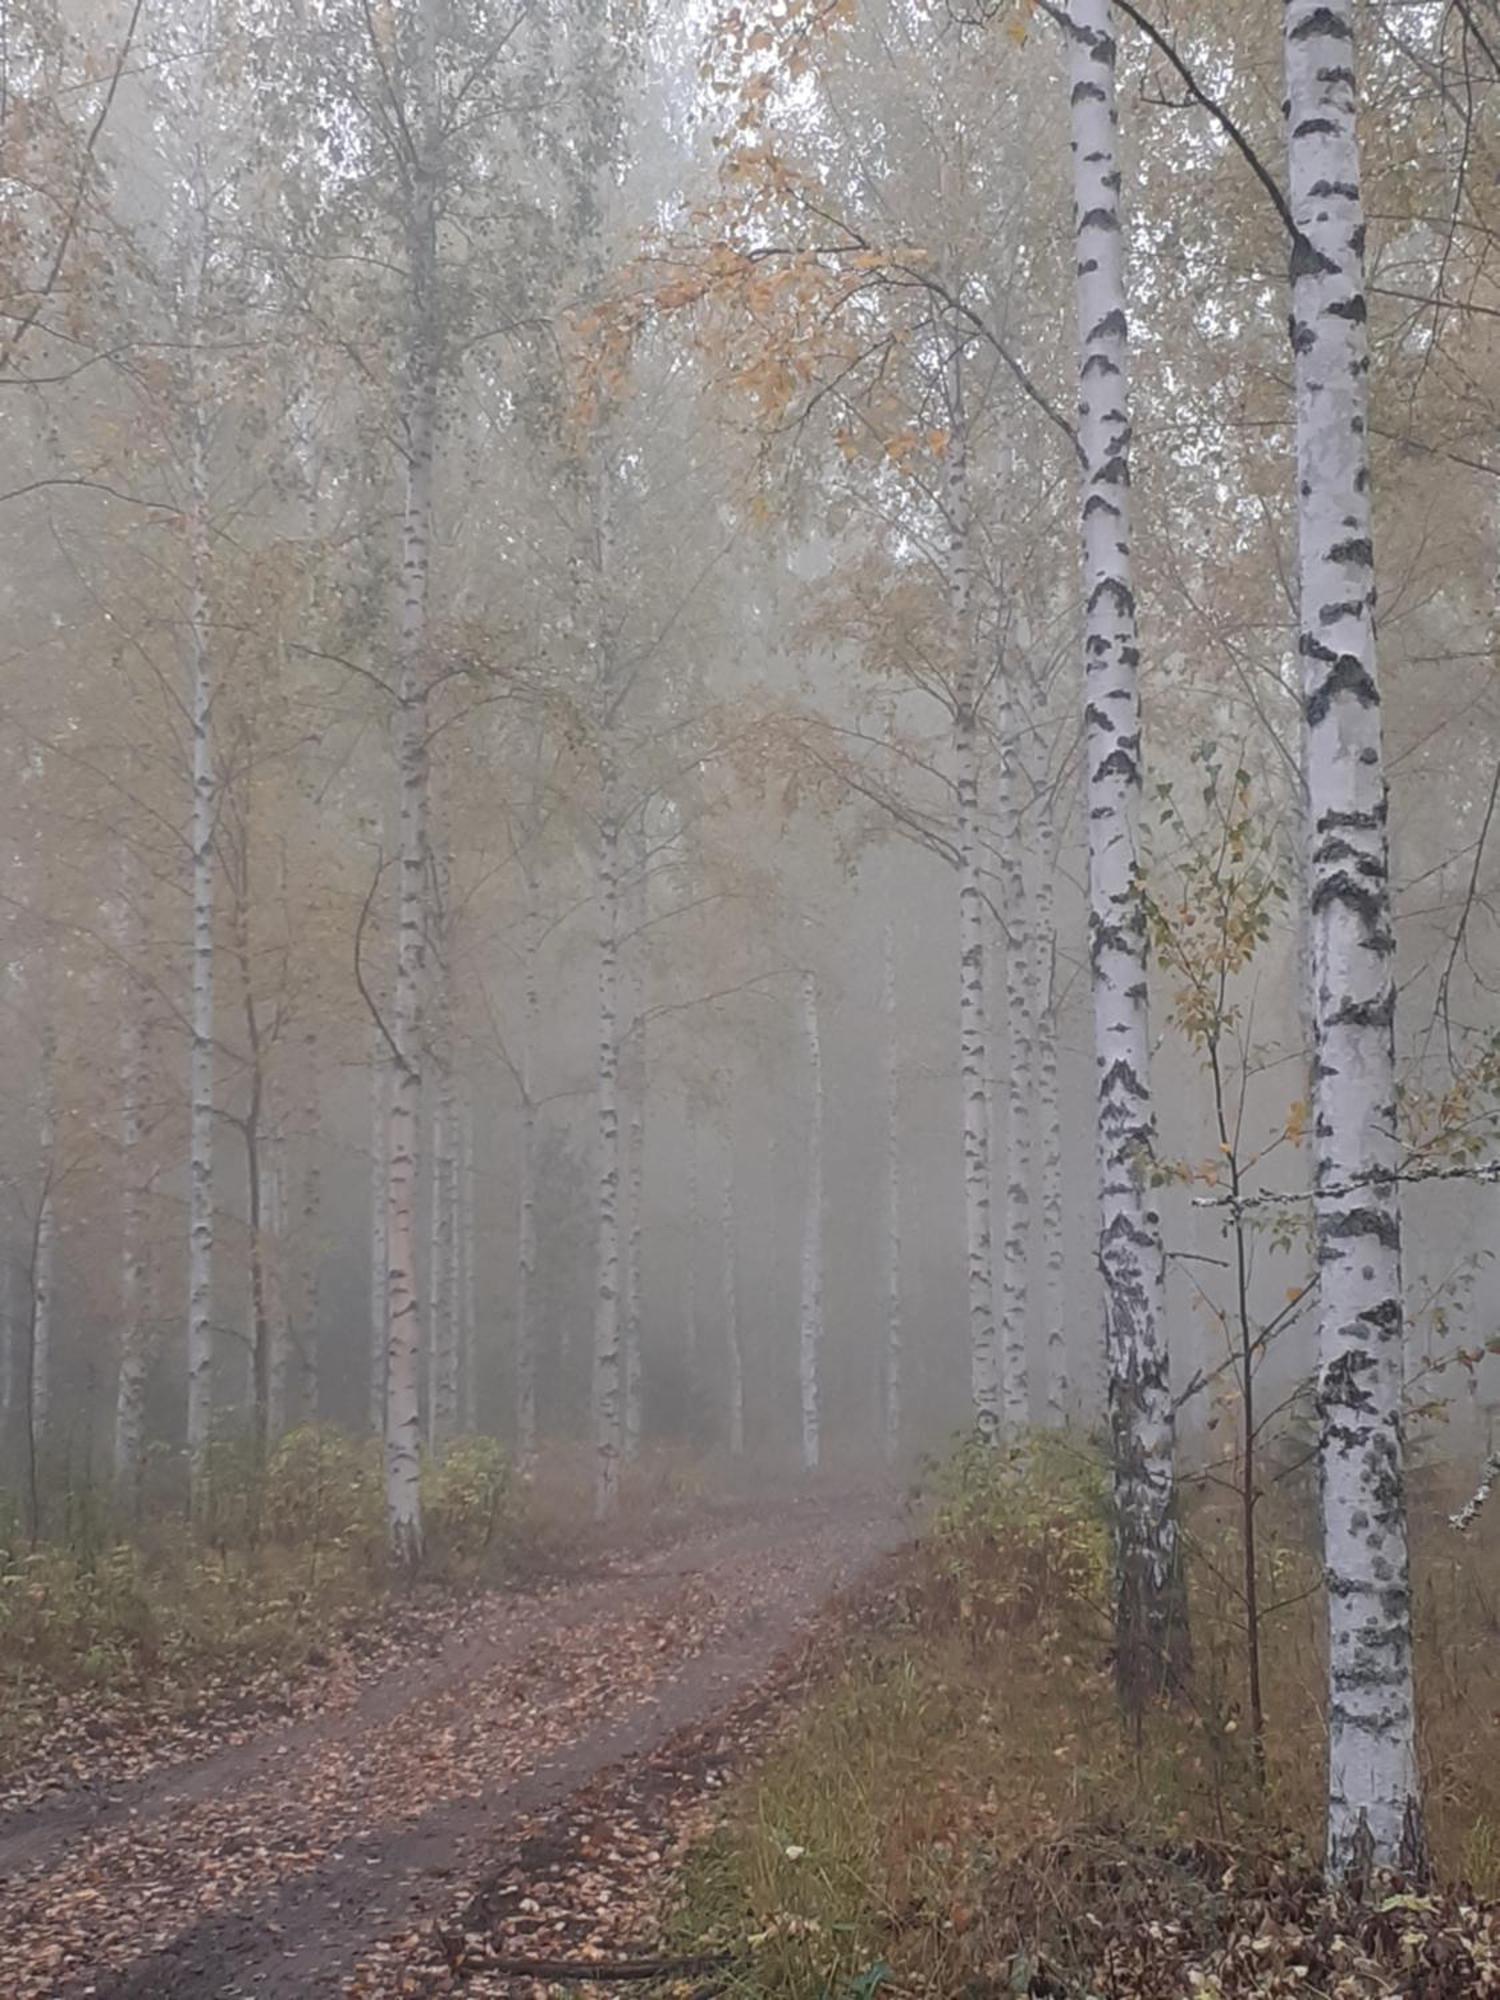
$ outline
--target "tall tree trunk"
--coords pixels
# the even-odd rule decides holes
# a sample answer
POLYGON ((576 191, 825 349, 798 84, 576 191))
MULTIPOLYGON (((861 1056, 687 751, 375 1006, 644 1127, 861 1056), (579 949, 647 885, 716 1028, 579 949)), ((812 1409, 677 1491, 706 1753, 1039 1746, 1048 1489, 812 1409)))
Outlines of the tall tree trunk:
POLYGON ((744 1372, 737 1281, 738 1232, 733 1107, 731 1099, 725 1141, 722 1223, 722 1247, 728 1414, 728 1440, 731 1456, 742 1457, 745 1446, 744 1397, 744 1372))
POLYGON ((805 1470, 816 1470, 821 1458, 821 1353, 824 1325, 824 1099, 817 980, 810 969, 802 975, 803 1024, 807 1055, 809 1112, 803 1230, 799 1354, 799 1377, 802 1460, 805 1470))
POLYGON ((7 1256, 0 1259, 0 1418, 8 1426, 16 1407, 19 1352, 20 1348, 18 1290, 15 1263, 7 1256))
POLYGON ((56 1033, 50 1021, 43 1027, 41 1061, 41 1102, 38 1134, 41 1180, 34 1231, 31 1281, 32 1303, 29 1371, 29 1423, 34 1450, 46 1441, 50 1429, 53 1397, 53 1337, 56 1237, 56 1033))
POLYGON ((368 1423, 372 1436, 383 1437, 386 1405, 386 1367, 388 1334, 387 1175, 389 1068, 383 1050, 378 1050, 370 1065, 370 1136, 371 1150, 369 1376, 368 1423))
POLYGON ((474 1121, 472 1101, 466 1092, 459 1116, 458 1188, 455 1205, 455 1220, 458 1237, 458 1251, 455 1287, 459 1304, 459 1344, 461 1369, 458 1424, 465 1433, 477 1431, 477 1275, 476 1271, 474 1121))
POLYGON ((598 1046, 596 1072, 596 1293, 592 1400, 596 1468, 595 1491, 596 1512, 602 1520, 617 1511, 622 1434, 621 1279, 620 1217, 621 1161, 618 1096, 619 1038, 620 829, 613 752, 606 730, 602 751, 603 804, 598 853, 599 935, 598 958, 598 1046))
POLYGON ((957 810, 960 1039, 966 1250, 972 1393, 976 1425, 987 1440, 998 1438, 1001 1418, 1001 1386, 994 1311, 990 1148, 989 1063, 985 995, 985 905, 979 862, 978 660, 974 633, 972 504, 959 333, 946 330, 954 345, 948 376, 949 435, 946 459, 945 501, 948 541, 948 598, 958 663, 954 695, 954 755, 957 810))
MULTIPOLYGON (((141 990, 133 978, 124 987, 124 1017, 121 1024, 121 1141, 122 1169, 119 1302, 120 1338, 112 1457, 116 1503, 127 1517, 133 1517, 138 1508, 144 1449, 145 1396, 148 1371, 147 1330, 144 1295, 145 1191, 142 1176, 143 1111, 148 1083, 141 990)), ((127 860, 125 915, 122 930, 122 953, 128 965, 134 958, 134 879, 127 860)))
POLYGON ((525 960, 520 1082, 522 1116, 515 1315, 516 1420, 517 1451, 522 1468, 529 1469, 535 1460, 537 1434, 536 1351, 534 1300, 537 1248, 536 1186, 537 1108, 535 1097, 535 1057, 540 1021, 534 881, 527 873, 528 918, 525 960))
POLYGON ((700 1195, 698 1125, 693 1106, 690 1099, 686 1107, 685 1214, 685 1245, 683 1258, 684 1358, 690 1398, 696 1399, 700 1339, 697 1267, 697 1252, 700 1229, 700 1195))
POLYGON ((320 1416, 321 1394, 320 1335, 321 1287, 322 1177, 319 1148, 320 1132, 316 1035, 310 1031, 306 1038, 307 1070, 303 1125, 305 1154, 299 1234, 300 1294, 298 1316, 298 1351, 301 1370, 300 1401, 303 1420, 316 1424, 320 1416))
POLYGON ((1002 1258, 1003 1277, 1001 1335, 1006 1430, 1012 1438, 1018 1437, 1030 1423, 1029 1342, 1030 1314, 1029 1258, 1031 1221, 1033 1043, 1032 940, 1024 857, 1024 803, 1021 784, 1023 719, 1016 701, 1012 676, 1001 667, 1001 741, 998 810, 999 863, 1005 943, 1006 1015, 1006 1174, 1002 1258))
POLYGON ((1085 736, 1091 949, 1098 1098, 1100 1248, 1116 1514, 1116 1664, 1121 1694, 1130 1707, 1177 1681, 1186 1656, 1187 1624, 1176 1495, 1174 1418, 1167 1344, 1161 1230, 1145 1171, 1154 1146, 1147 994, 1147 928, 1140 884, 1137 830, 1142 785, 1137 626, 1130 548, 1130 423, 1115 78, 1116 51, 1109 0, 1073 0, 1070 29, 1072 145, 1076 210, 1076 289, 1080 359, 1079 442, 1083 463, 1082 538, 1085 611, 1085 736))
POLYGON ((643 1431, 642 1321, 642 1252, 644 1180, 644 1123, 642 1079, 637 1077, 632 1099, 625 1153, 627 1165, 625 1182, 626 1210, 623 1336, 623 1453, 627 1463, 639 1457, 643 1431))
POLYGON ((903 1336, 901 1250, 901 1145, 899 1045, 894 926, 888 922, 884 931, 883 993, 886 1035, 886 1336, 883 1378, 883 1441, 886 1460, 895 1462, 901 1449, 903 1336))
POLYGON ((400 791, 400 832, 397 971, 392 1033, 395 1045, 388 1154, 387 1254, 389 1262, 387 1393, 385 1433, 387 1527, 393 1556, 408 1568, 420 1559, 421 1328, 416 1255, 416 1195, 420 1165, 421 1073, 421 1013, 426 962, 429 672, 427 638, 434 466, 441 353, 437 319, 436 22, 433 0, 420 0, 407 224, 409 345, 406 374, 406 487, 401 526, 401 580, 395 732, 400 791))
MULTIPOLYGON (((189 384, 190 455, 188 529, 191 579, 188 619, 188 671, 192 750, 191 893, 192 917, 192 965, 188 1243, 187 1407, 186 1438, 194 1512, 200 1511, 205 1500, 201 1485, 213 1418, 214 1314, 213 1287, 214 1231, 214 950, 216 785, 210 732, 214 690, 207 630, 208 605, 207 462, 205 430, 196 381, 189 384)), ((188 315, 188 341, 199 337, 196 294, 188 315)), ((200 287, 206 246, 195 254, 200 287)))
POLYGON ((1426 1865, 1417 1773, 1401 1394, 1403 1320, 1394 1039, 1395 992, 1385 784, 1375 637, 1363 220, 1350 0, 1289 0, 1284 15, 1291 207, 1298 233, 1291 258, 1291 326, 1296 400, 1298 532, 1316 1045, 1314 1142, 1320 1326, 1318 1405, 1329 1623, 1329 1871, 1337 1879, 1386 1865, 1421 1874, 1426 1865))
POLYGON ((1058 1081, 1058 1039, 1053 872, 1056 858, 1051 792, 1045 773, 1038 789, 1037 849, 1040 857, 1033 908, 1034 992, 1036 1031, 1036 1107, 1039 1132, 1047 1423, 1060 1430, 1069 1418, 1071 1391, 1066 1302, 1066 1257, 1064 1229, 1062 1129, 1058 1081))
POLYGON ((287 1207, 285 1134, 274 1129, 268 1141, 263 1216, 268 1284, 266 1311, 269 1327, 269 1356, 266 1387, 268 1436, 272 1441, 281 1438, 291 1425, 293 1332, 288 1301, 289 1277, 287 1266, 287 1207))

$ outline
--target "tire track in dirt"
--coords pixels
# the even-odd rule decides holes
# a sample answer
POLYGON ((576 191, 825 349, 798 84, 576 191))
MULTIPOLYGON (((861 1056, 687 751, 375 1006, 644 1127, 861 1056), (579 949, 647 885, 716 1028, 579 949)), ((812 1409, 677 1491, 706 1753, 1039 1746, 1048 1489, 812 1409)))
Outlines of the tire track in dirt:
POLYGON ((197 1765, 145 1781, 127 1803, 101 1806, 89 1824, 22 1829, 7 1852, 13 1872, 0 1888, 0 1989, 17 2000, 59 1996, 297 1996, 338 1993, 363 1951, 388 1934, 425 1923, 451 1899, 453 1879, 477 1870, 510 1821, 560 1801, 620 1759, 648 1752, 688 1725, 716 1714, 757 1681, 829 1597, 904 1535, 898 1506, 888 1494, 777 1505, 734 1527, 713 1527, 599 1582, 511 1605, 491 1601, 484 1614, 495 1629, 464 1633, 439 1663, 392 1676, 351 1712, 272 1733, 197 1765))

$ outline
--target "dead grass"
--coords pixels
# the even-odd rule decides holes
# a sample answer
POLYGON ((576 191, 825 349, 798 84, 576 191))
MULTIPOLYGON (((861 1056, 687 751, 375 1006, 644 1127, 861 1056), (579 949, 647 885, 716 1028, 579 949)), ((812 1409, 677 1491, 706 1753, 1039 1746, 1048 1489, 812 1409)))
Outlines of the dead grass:
POLYGON ((1124 1734, 1113 1701, 1103 1575, 1107 1545, 1098 1471, 1050 1448, 1009 1494, 939 1493, 932 1532, 856 1623, 847 1669, 764 1770, 738 1794, 717 1834, 692 1858, 684 1878, 679 1938, 741 1948, 746 1971, 728 1991, 792 2000, 856 2000, 879 1991, 927 1996, 1100 1993, 1144 2000, 1272 1994, 1462 1996, 1500 1991, 1497 1919, 1482 1904, 1500 1892, 1500 1654, 1493 1609, 1500 1566, 1500 1521, 1488 1517, 1462 1542, 1446 1524, 1464 1480, 1435 1470, 1417 1481, 1414 1533, 1422 1750, 1435 1861, 1454 1895, 1385 1911, 1326 1898, 1317 1879, 1323 1773, 1322 1612, 1308 1492, 1283 1481, 1263 1510, 1264 1600, 1278 1606, 1264 1629, 1269 1778, 1256 1787, 1244 1729, 1242 1635, 1234 1541, 1214 1507, 1195 1502, 1189 1525, 1196 1672, 1188 1700, 1124 1734))

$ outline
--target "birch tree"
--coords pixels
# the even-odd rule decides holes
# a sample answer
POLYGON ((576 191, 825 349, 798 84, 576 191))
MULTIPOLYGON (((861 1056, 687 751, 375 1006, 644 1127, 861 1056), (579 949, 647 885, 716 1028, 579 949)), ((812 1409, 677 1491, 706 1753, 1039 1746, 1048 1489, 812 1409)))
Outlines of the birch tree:
POLYGON ((1290 205, 1295 228, 1289 279, 1295 398, 1299 595, 1315 1051, 1313 1147, 1320 1334, 1318 1402, 1329 1629, 1327 1866, 1336 1879, 1394 1865, 1420 1877, 1426 1862, 1417 1771, 1402 1417, 1403 1319, 1394 1031, 1395 993, 1386 796, 1375 632, 1363 213, 1350 0, 1287 0, 1284 28, 1290 205))
POLYGON ((1090 937, 1098 1098, 1099 1260, 1104 1292, 1106 1354, 1116 1518, 1116 1666, 1121 1693, 1130 1706, 1174 1682, 1183 1664, 1187 1633, 1174 1465, 1175 1429, 1167 1346, 1162 1239, 1145 1172, 1155 1143, 1150 1080, 1146 917, 1139 876, 1137 829, 1142 786, 1138 635, 1130 537, 1130 410, 1113 22, 1110 0, 1073 0, 1068 19, 1076 238, 1084 631, 1084 710, 1090 937))
POLYGON ((807 1069, 808 1118, 801 1268, 801 1297, 799 1327, 799 1395, 802 1461, 805 1471, 817 1470, 821 1455, 821 1353, 824 1329, 824 1092, 817 975, 809 969, 802 974, 801 1000, 807 1069))
POLYGON ((902 1439, 902 1384, 903 1336, 901 1248, 901 1084, 894 925, 886 923, 883 941, 883 1001, 885 1020, 886 1079, 885 1220, 886 1333, 883 1375, 883 1445, 888 1462, 899 1457, 902 1439))

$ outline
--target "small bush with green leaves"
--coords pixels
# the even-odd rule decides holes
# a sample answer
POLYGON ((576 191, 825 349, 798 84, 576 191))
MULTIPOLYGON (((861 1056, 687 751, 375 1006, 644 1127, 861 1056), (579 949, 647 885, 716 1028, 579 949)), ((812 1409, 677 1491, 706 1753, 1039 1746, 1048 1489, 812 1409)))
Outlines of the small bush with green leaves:
POLYGON ((508 1551, 520 1518, 522 1491, 511 1457, 497 1440, 482 1435, 456 1440, 443 1454, 424 1463, 422 1499, 424 1530, 429 1558, 439 1568, 470 1576, 478 1574, 508 1551))
POLYGON ((1107 1475, 1101 1460, 1071 1439, 1038 1432, 1005 1449, 972 1437, 934 1471, 928 1487, 932 1510, 926 1536, 928 1590, 927 1615, 983 1644, 998 1631, 1053 1626, 1093 1615, 1108 1602, 1109 1548, 1107 1475))

